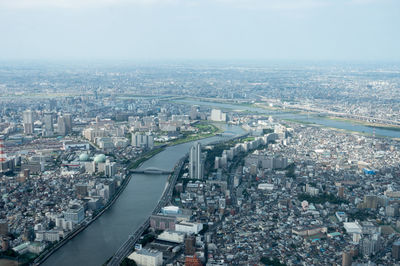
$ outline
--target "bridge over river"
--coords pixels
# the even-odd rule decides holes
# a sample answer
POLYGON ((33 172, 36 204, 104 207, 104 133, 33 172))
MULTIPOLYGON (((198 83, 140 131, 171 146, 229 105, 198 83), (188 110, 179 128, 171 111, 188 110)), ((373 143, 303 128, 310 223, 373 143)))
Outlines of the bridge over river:
POLYGON ((155 175, 159 174, 160 175, 166 174, 170 174, 174 171, 170 171, 162 169, 161 169, 154 167, 147 167, 149 168, 142 169, 138 169, 130 170, 131 173, 149 174, 155 175))

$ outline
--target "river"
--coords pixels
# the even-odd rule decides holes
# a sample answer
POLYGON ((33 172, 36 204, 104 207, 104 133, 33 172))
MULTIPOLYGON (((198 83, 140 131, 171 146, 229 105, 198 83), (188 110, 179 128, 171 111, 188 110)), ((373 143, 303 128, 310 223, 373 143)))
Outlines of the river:
MULTIPOLYGON (((87 266, 96 265, 102 265, 119 247, 128 237, 128 235, 136 230, 150 215, 161 196, 167 180, 167 175, 151 175, 135 174, 128 185, 113 206, 87 228, 53 254, 53 255, 42 264, 48 266, 58 265, 56 266, 83 265, 87 266)), ((243 110, 247 110, 273 116, 279 118, 287 118, 314 123, 324 126, 372 134, 374 128, 345 121, 339 121, 316 116, 277 111, 272 111, 260 108, 232 104, 207 102, 192 100, 178 100, 178 102, 194 105, 205 105, 224 109, 243 110)), ((168 170, 172 170, 175 164, 189 149, 192 143, 186 143, 170 147, 143 163, 141 168, 154 167, 168 170)), ((374 133, 378 136, 382 136, 400 138, 400 132, 391 130, 376 128, 374 133)), ((226 132, 234 133, 237 135, 244 132, 239 126, 231 126, 226 128, 226 132)), ((199 141, 204 144, 223 139, 220 135, 199 141)))
MULTIPOLYGON (((262 108, 224 103, 209 102, 197 100, 176 100, 176 102, 181 103, 193 105, 200 105, 225 109, 247 111, 255 112, 263 114, 277 118, 286 119, 290 119, 312 123, 332 128, 336 128, 346 130, 358 132, 362 133, 373 134, 374 129, 371 127, 356 123, 352 123, 348 121, 344 121, 331 119, 314 115, 301 114, 281 111, 277 111, 265 109, 262 108)), ((375 135, 380 136, 394 138, 400 138, 400 131, 379 128, 375 128, 375 135)))
MULTIPOLYGON (((161 196, 166 184, 168 175, 152 175, 134 174, 128 185, 113 205, 101 216, 84 230, 49 257, 42 265, 51 266, 55 265, 60 266, 80 265, 91 266, 97 266, 101 265, 116 252, 119 247, 127 240, 129 234, 133 233, 151 214, 161 196)), ((167 148, 142 164, 140 168, 154 167, 168 170, 172 170, 174 166, 189 150, 193 142, 189 142, 167 148)), ((237 126, 225 126, 225 133, 235 133, 231 137, 237 136, 245 132, 237 126)), ((220 136, 216 136, 201 140, 202 145, 212 142, 228 138, 220 136)))

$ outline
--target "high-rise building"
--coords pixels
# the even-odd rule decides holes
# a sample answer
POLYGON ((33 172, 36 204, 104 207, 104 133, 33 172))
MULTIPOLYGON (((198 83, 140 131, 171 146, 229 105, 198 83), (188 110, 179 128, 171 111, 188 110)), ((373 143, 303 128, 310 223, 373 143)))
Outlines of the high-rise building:
POLYGON ((75 190, 76 194, 79 199, 86 197, 88 194, 88 187, 90 187, 86 184, 82 183, 79 183, 75 185, 75 190))
POLYGON ((360 241, 360 246, 361 252, 363 255, 370 256, 376 254, 379 248, 379 237, 377 234, 369 236, 365 237, 363 237, 360 241))
POLYGON ((400 241, 397 241, 393 243, 392 250, 392 257, 396 260, 400 260, 400 241))
POLYGON ((65 220, 70 221, 73 223, 77 224, 83 221, 85 216, 85 212, 83 207, 78 205, 72 205, 68 210, 64 211, 64 216, 65 220))
POLYGON ((158 230, 175 230, 175 226, 177 222, 177 220, 176 216, 170 215, 162 215, 158 214, 156 215, 152 215, 150 218, 150 226, 155 229, 158 230))
POLYGON ((343 198, 344 198, 344 186, 339 186, 338 191, 338 197, 343 198))
POLYGON ((395 203, 393 204, 389 204, 391 205, 386 206, 385 210, 386 216, 390 217, 394 217, 398 216, 399 212, 399 205, 395 203))
POLYGON ((364 208, 374 209, 376 210, 378 206, 378 197, 374 195, 364 195, 364 208))
POLYGON ((0 236, 6 236, 8 233, 8 224, 7 220, 3 219, 1 219, 0 222, 0 236))
POLYGON ((136 134, 132 134, 132 136, 131 145, 135 147, 139 147, 152 149, 154 146, 154 137, 150 134, 146 134, 134 133, 136 134))
POLYGON ((199 116, 199 107, 196 105, 195 105, 191 107, 191 110, 189 115, 190 117, 190 119, 194 120, 198 118, 199 116))
POLYGON ((0 135, 0 163, 2 163, 6 161, 6 155, 4 149, 4 139, 5 139, 3 135, 0 135))
POLYGON ((116 163, 114 162, 106 161, 105 168, 105 175, 108 177, 113 177, 116 173, 116 163))
POLYGON ((57 127, 58 125, 57 130, 59 135, 65 136, 67 133, 67 128, 65 118, 63 116, 59 116, 57 120, 57 127))
POLYGON ((23 112, 23 121, 24 133, 28 135, 33 134, 33 128, 34 130, 33 123, 33 112, 31 110, 27 110, 23 112))
POLYGON ((203 166, 204 168, 202 157, 201 148, 201 144, 197 142, 191 147, 190 151, 189 172, 190 178, 195 179, 202 179, 203 177, 203 166))
POLYGON ((73 122, 72 121, 72 115, 70 114, 64 114, 63 117, 64 117, 65 123, 66 133, 68 134, 72 133, 73 122))
POLYGON ((43 117, 44 127, 43 135, 46 136, 52 136, 54 134, 53 119, 53 114, 51 113, 44 113, 43 117))
POLYGON ((213 121, 221 122, 225 122, 226 120, 226 113, 223 113, 221 110, 217 109, 212 109, 211 114, 210 120, 211 119, 213 121))
POLYGON ((72 126, 73 126, 72 122, 72 118, 71 114, 65 114, 63 115, 58 117, 57 123, 58 127, 58 134, 65 136, 66 135, 72 133, 72 126))
POLYGON ((351 266, 352 262, 352 256, 350 252, 348 250, 347 252, 343 252, 342 255, 342 266, 351 266))
POLYGON ((185 239, 184 243, 185 249, 184 251, 185 255, 194 255, 196 251, 195 242, 195 237, 193 236, 187 236, 185 239))
POLYGON ((10 171, 14 171, 15 166, 17 165, 16 161, 17 157, 11 158, 7 158, 7 156, 5 152, 5 141, 4 143, 5 137, 2 135, 0 135, 0 173, 2 173, 10 171))

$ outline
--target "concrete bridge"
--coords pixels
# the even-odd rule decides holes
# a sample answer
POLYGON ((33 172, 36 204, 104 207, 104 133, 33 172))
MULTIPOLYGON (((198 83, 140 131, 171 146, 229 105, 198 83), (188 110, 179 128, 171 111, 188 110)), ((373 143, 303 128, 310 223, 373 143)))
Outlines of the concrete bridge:
POLYGON ((130 170, 131 173, 151 174, 153 175, 162 174, 170 174, 173 172, 167 170, 161 169, 154 167, 147 167, 149 168, 142 169, 138 169, 130 170))

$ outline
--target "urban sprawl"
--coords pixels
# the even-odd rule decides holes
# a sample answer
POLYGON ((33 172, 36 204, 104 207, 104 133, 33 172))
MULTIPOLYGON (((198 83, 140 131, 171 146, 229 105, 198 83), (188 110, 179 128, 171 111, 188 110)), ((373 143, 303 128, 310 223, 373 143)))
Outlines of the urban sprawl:
POLYGON ((381 66, 256 66, 227 67, 217 65, 208 67, 180 66, 124 66, 83 68, 15 65, 0 67, 0 265, 37 265, 43 263, 70 240, 83 231, 110 208, 137 174, 166 176, 167 184, 159 203, 143 225, 126 234, 127 241, 115 246, 114 256, 104 259, 105 265, 372 265, 400 265, 400 144, 395 136, 379 136, 375 131, 399 133, 400 87, 399 68, 393 65, 381 66), (142 167, 143 163, 171 147, 189 142, 189 148, 180 155, 181 161, 169 167, 142 167), (307 121, 310 117, 355 125, 352 131, 307 121), (373 129, 372 133, 360 132, 357 127, 373 129), (218 140, 207 143, 201 141, 213 137, 218 140))

